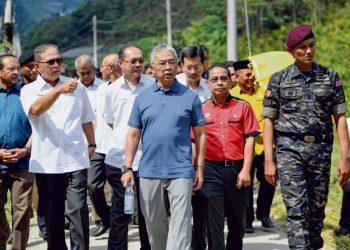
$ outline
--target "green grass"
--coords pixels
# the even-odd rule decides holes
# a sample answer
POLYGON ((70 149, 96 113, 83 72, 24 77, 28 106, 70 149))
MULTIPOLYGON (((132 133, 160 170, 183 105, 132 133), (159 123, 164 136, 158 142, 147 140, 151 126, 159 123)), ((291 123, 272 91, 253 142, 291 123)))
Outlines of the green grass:
MULTIPOLYGON (((325 211, 326 215, 324 222, 324 228, 322 234, 325 244, 324 249, 332 249, 343 250, 350 249, 350 236, 336 236, 333 231, 339 227, 338 223, 339 223, 340 214, 342 198, 342 190, 338 183, 338 179, 336 173, 337 168, 340 155, 339 148, 338 140, 335 138, 333 151, 332 156, 332 168, 330 182, 330 189, 327 206, 325 211)), ((277 190, 275 195, 274 200, 271 211, 274 220, 281 221, 281 229, 286 233, 285 218, 286 212, 285 207, 282 200, 281 195, 279 190, 277 190)))

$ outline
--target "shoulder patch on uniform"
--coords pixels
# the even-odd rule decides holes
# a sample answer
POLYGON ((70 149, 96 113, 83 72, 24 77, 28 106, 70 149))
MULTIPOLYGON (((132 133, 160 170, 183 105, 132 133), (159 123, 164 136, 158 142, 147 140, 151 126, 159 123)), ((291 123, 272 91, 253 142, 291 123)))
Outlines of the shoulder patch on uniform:
POLYGON ((337 80, 335 86, 337 87, 341 87, 343 85, 343 81, 342 80, 338 80, 338 82, 337 80))

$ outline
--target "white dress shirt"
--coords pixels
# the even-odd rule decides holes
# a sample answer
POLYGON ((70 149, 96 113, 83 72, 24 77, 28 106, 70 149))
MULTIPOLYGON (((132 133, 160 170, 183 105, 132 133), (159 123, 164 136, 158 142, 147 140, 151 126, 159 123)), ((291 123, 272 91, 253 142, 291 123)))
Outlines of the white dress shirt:
MULTIPOLYGON (((202 103, 211 97, 211 93, 207 86, 206 81, 207 80, 201 77, 200 80, 199 86, 195 89, 190 89, 194 92, 199 96, 200 100, 202 103)), ((178 82, 188 87, 187 81, 185 73, 181 73, 177 75, 176 76, 176 80, 177 78, 178 82)))
MULTIPOLYGON (((66 173, 84 169, 89 167, 88 151, 84 141, 84 135, 82 125, 94 120, 94 114, 90 104, 88 96, 84 87, 80 83, 74 92, 61 94, 48 110, 39 116, 35 116, 29 115, 29 110, 32 104, 39 98, 49 93, 54 88, 49 84, 38 74, 37 80, 30 84, 24 86, 21 91, 21 101, 32 127, 32 148, 29 166, 29 171, 35 173, 46 173, 53 174, 66 173)), ((60 75, 58 85, 69 78, 60 75)))
POLYGON ((94 80, 92 84, 93 85, 91 85, 87 87, 79 80, 77 81, 84 86, 88 95, 90 102, 91 105, 93 109, 95 115, 96 117, 96 113, 97 97, 97 91, 100 85, 104 83, 104 81, 100 79, 95 76, 94 80))
POLYGON ((112 129, 106 122, 104 118, 105 106, 106 91, 109 84, 114 84, 109 82, 105 82, 100 85, 99 86, 96 92, 96 118, 95 139, 97 147, 95 151, 98 153, 105 154, 107 153, 113 140, 113 134, 112 129))
MULTIPOLYGON (((142 74, 139 82, 135 88, 130 88, 125 79, 124 76, 120 77, 117 81, 107 87, 106 95, 105 114, 105 119, 107 123, 113 124, 113 141, 111 147, 106 154, 105 163, 112 166, 120 168, 124 165, 125 153, 126 136, 129 128, 128 123, 129 118, 136 96, 145 89, 155 83, 155 79, 143 74, 142 74)), ((134 172, 138 170, 139 161, 141 157, 141 144, 140 142, 132 166, 134 172)))

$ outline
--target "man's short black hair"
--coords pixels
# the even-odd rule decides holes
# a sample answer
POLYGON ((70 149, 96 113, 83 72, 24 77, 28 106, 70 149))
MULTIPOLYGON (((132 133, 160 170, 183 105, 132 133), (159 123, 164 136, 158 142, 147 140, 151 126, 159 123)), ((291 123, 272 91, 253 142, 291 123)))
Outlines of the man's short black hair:
POLYGON ((123 60, 125 57, 125 50, 129 48, 135 48, 139 49, 142 53, 143 55, 143 51, 139 46, 135 45, 126 45, 121 48, 120 49, 118 55, 120 60, 123 60))
POLYGON ((230 78, 230 73, 228 68, 223 64, 214 64, 210 66, 207 71, 208 77, 209 80, 210 73, 213 68, 215 68, 219 67, 225 69, 226 72, 228 77, 230 78))
POLYGON ((0 55, 0 69, 3 69, 5 65, 4 66, 4 62, 3 62, 5 58, 10 57, 14 57, 12 58, 18 59, 12 54, 7 53, 5 54, 0 55))
POLYGON ((203 49, 198 45, 193 45, 186 47, 181 50, 180 55, 180 60, 183 65, 184 62, 184 58, 190 58, 192 59, 198 57, 200 58, 202 64, 204 63, 205 59, 205 57, 203 49))

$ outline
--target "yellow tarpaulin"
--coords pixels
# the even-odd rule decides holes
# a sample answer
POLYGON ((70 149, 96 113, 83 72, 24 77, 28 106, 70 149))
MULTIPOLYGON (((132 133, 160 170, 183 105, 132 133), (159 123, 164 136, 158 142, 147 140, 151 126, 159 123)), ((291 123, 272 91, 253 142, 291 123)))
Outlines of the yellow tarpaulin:
POLYGON ((290 53, 283 51, 273 51, 271 52, 267 52, 256 55, 250 56, 249 59, 251 61, 254 72, 257 80, 260 86, 266 89, 269 80, 272 74, 281 70, 294 63, 294 59, 290 53))

